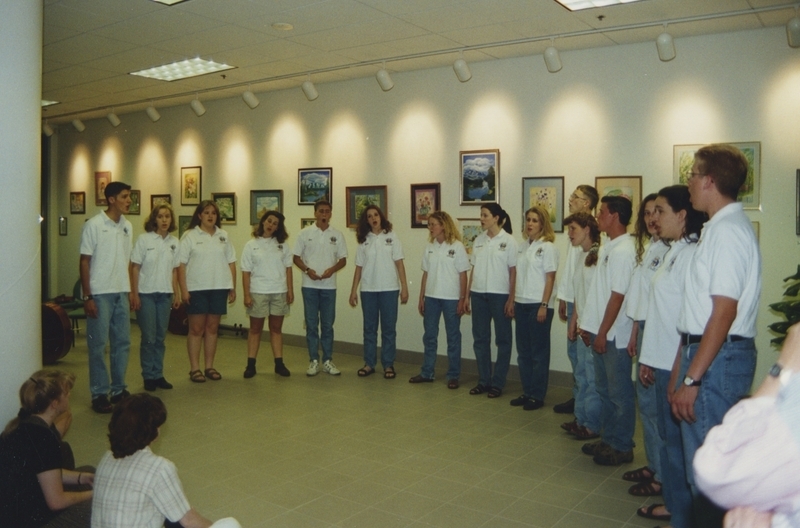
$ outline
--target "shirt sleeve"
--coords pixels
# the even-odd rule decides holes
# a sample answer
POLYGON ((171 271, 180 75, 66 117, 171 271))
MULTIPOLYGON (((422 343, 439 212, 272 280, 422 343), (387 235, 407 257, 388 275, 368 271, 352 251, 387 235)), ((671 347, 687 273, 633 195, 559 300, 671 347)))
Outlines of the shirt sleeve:
POLYGON ((181 264, 187 264, 192 250, 193 242, 191 233, 187 232, 181 240, 180 245, 179 260, 181 264))
POLYGON ((470 260, 467 255, 465 246, 461 242, 457 242, 453 245, 456 252, 455 256, 456 260, 456 268, 459 273, 467 271, 471 268, 471 264, 470 260))
POLYGON ((337 261, 347 257, 348 253, 346 241, 344 236, 340 233, 339 239, 337 242, 337 261))
POLYGON ((392 257, 393 261, 398 261, 404 259, 402 244, 399 238, 395 234, 394 238, 394 242, 393 246, 392 257))
POLYGON ((226 233, 226 258, 228 263, 236 263, 236 251, 230 239, 230 235, 226 233))
POLYGON ((543 265, 545 273, 556 272, 558 268, 559 260, 559 254, 554 244, 550 243, 546 243, 544 246, 545 251, 543 265))
POLYGON ((84 224, 81 237, 80 251, 81 255, 85 255, 89 256, 93 255, 96 244, 96 231, 92 219, 84 224))
POLYGON ((289 245, 286 243, 284 243, 283 252, 283 263, 286 268, 290 268, 293 263, 293 256, 292 252, 289 248, 289 245))
POLYGON ((429 271, 429 252, 432 246, 430 243, 426 245, 423 251, 421 266, 422 271, 427 272, 429 271))
POLYGON ((746 243, 748 235, 752 238, 752 234, 744 232, 740 229, 731 229, 726 235, 724 243, 717 244, 712 258, 714 263, 719 263, 729 272, 721 273, 711 273, 710 292, 711 296, 724 296, 739 301, 746 287, 748 277, 744 270, 749 269, 751 254, 746 243))
POLYGON ((248 241, 243 250, 240 263, 241 267, 241 271, 246 272, 252 272, 252 260, 251 258, 253 249, 252 246, 252 241, 248 241))
POLYGON ((516 267, 518 250, 518 246, 517 242, 513 237, 509 235, 508 237, 509 241, 507 251, 508 254, 507 259, 507 264, 509 268, 516 267))
POLYGON ((365 243, 359 243, 357 248, 355 261, 355 265, 363 268, 366 263, 367 258, 366 255, 366 240, 365 243))
POLYGON ((172 462, 165 460, 164 465, 158 473, 153 479, 153 486, 148 492, 148 494, 158 510, 168 519, 172 522, 177 522, 188 513, 191 507, 183 492, 182 485, 178 476, 175 466, 172 462))
POLYGON ((171 244, 172 243, 171 250, 172 248, 172 254, 173 258, 172 263, 172 267, 175 268, 179 267, 180 263, 180 241, 176 238, 172 236, 171 244))
POLYGON ((304 249, 304 239, 305 229, 302 229, 295 243, 294 248, 294 255, 302 258, 303 253, 304 249))
POLYGON ((629 289, 635 263, 635 255, 627 250, 623 247, 618 247, 609 255, 609 266, 612 271, 611 276, 611 290, 622 295, 626 295, 629 289))
POLYGON ((143 261, 145 241, 144 239, 147 234, 143 234, 138 237, 135 245, 133 250, 131 254, 131 262, 135 264, 141 265, 143 261))

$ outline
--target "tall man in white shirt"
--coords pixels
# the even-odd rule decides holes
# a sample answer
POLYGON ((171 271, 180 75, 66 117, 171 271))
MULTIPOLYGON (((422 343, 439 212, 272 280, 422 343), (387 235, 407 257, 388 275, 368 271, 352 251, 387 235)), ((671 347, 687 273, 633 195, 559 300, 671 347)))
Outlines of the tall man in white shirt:
POLYGON ((597 218, 600 231, 606 233, 610 239, 601 247, 598 257, 598 267, 587 295, 586 309, 581 322, 581 329, 590 333, 594 359, 596 388, 601 400, 601 441, 583 445, 583 453, 593 455, 595 463, 602 465, 619 465, 633 460, 633 437, 635 426, 635 398, 632 377, 632 359, 627 350, 633 322, 625 313, 625 302, 635 264, 635 249, 632 237, 626 232, 632 213, 632 201, 620 196, 607 196, 602 198, 597 218))
POLYGON ((302 290, 306 328, 306 336, 310 362, 307 372, 308 377, 316 375, 321 369, 332 375, 341 374, 332 361, 336 297, 336 273, 346 265, 347 251, 346 243, 342 233, 329 225, 333 206, 325 199, 315 202, 315 223, 301 231, 294 248, 294 263, 302 272, 302 290), (322 348, 322 366, 320 367, 319 349, 320 343, 322 348))
POLYGON ((126 389, 125 379, 130 347, 130 278, 129 271, 132 246, 132 224, 123 216, 131 208, 130 186, 121 182, 111 182, 105 188, 104 192, 107 202, 107 209, 99 213, 84 224, 80 248, 80 277, 83 291, 84 309, 87 316, 87 344, 89 351, 89 379, 93 410, 98 413, 111 413, 113 405, 129 395, 126 389), (104 359, 105 347, 110 338, 110 382, 104 359))
MULTIPOLYGON (((573 315, 574 303, 573 278, 579 259, 585 255, 581 248, 569 246, 567 253, 567 258, 560 276, 556 292, 559 301, 558 310, 559 319, 567 323, 573 315)), ((577 355, 577 341, 567 339, 567 354, 571 364, 574 381, 572 398, 553 407, 554 412, 562 414, 569 414, 575 412, 575 400, 580 388, 586 386, 585 372, 582 372, 578 366, 577 355)), ((597 190, 589 185, 579 185, 570 196, 568 202, 569 215, 581 212, 592 214, 597 205, 599 198, 597 190)))
POLYGON ((706 527, 722 526, 723 512, 697 491, 692 468, 694 454, 703 442, 710 429, 721 422, 726 412, 751 389, 756 363, 756 320, 761 289, 761 256, 752 226, 736 198, 748 174, 748 161, 734 146, 718 144, 705 146, 696 152, 688 184, 692 204, 695 209, 707 213, 710 219, 705 223, 688 271, 683 303, 678 325, 682 340, 673 369, 669 387, 673 390, 670 400, 674 416, 680 420, 686 463, 686 471, 693 494, 694 525, 706 527))

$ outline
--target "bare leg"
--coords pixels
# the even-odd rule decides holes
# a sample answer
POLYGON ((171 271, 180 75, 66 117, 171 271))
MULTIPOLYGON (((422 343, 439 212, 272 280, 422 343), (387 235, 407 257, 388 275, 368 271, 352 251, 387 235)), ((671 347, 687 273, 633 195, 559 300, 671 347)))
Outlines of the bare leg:
POLYGON ((207 314, 205 323, 204 346, 205 369, 213 368, 218 336, 218 330, 221 318, 221 315, 207 314))
POLYGON ((188 314, 189 332, 187 339, 187 346, 190 363, 190 371, 199 370, 199 360, 200 350, 206 325, 207 314, 188 314))
POLYGON ((248 349, 247 358, 256 358, 259 350, 261 337, 265 319, 261 318, 250 317, 250 326, 248 334, 248 349))
MULTIPOLYGON (((270 339, 274 358, 283 358, 282 341, 282 324, 285 316, 277 316, 269 315, 269 323, 270 339)), ((261 319, 263 326, 263 318, 262 321, 261 319)))

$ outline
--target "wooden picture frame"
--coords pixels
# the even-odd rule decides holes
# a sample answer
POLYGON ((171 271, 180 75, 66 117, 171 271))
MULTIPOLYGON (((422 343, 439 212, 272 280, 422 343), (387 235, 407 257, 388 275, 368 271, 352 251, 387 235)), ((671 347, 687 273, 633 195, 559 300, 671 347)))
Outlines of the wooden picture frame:
POLYGON ((250 190, 250 225, 257 225, 264 213, 270 210, 278 211, 283 214, 283 190, 278 189, 276 190, 250 190))
POLYGON ((347 227, 353 228, 357 226, 360 215, 365 208, 370 205, 377 205, 382 211, 384 216, 388 218, 388 193, 387 186, 360 186, 346 187, 346 209, 347 227))
POLYGON ((440 183, 427 183, 425 184, 411 184, 411 228, 427 228, 428 222, 428 216, 433 212, 440 210, 441 206, 441 194, 440 183))
POLYGON ((70 192, 70 214, 86 214, 86 193, 82 191, 80 192, 70 192))
POLYGON ((155 207, 163 203, 171 205, 171 194, 151 194, 150 201, 150 205, 151 211, 155 209, 155 207))
MULTIPOLYGON (((628 227, 629 232, 634 228, 639 208, 642 198, 642 176, 599 176, 595 178, 595 187, 598 192, 599 198, 606 196, 623 196, 632 201, 632 215, 628 227)), ((598 212, 600 205, 598 201, 598 212)))
POLYGON ((460 205, 481 205, 491 203, 499 203, 500 175, 500 149, 488 149, 486 150, 460 151, 460 171, 459 175, 460 185, 460 205))
POLYGON ((181 198, 181 205, 198 205, 201 203, 202 191, 202 166, 192 166, 190 167, 181 167, 180 172, 181 198))
POLYGON ((130 190, 130 196, 131 202, 128 213, 130 215, 141 215, 141 190, 130 190))
POLYGON ((458 218, 459 228, 462 235, 462 241, 468 254, 471 254, 475 238, 483 232, 479 218, 458 218))
POLYGON ((95 179, 95 205, 100 206, 104 206, 108 204, 104 194, 105 187, 112 181, 112 176, 110 171, 99 171, 94 173, 95 179))
POLYGON ((521 226, 525 226, 525 212, 535 205, 539 205, 549 212, 549 219, 555 232, 560 233, 564 232, 563 222, 565 197, 563 176, 555 176, 551 177, 522 177, 522 222, 521 226))
POLYGON ((211 198, 217 205, 219 209, 221 224, 236 224, 236 195, 232 192, 225 192, 223 193, 212 193, 211 198))
MULTIPOLYGON (((756 141, 752 142, 735 142, 727 143, 737 148, 744 154, 748 161, 748 172, 745 182, 740 190, 737 200, 743 204, 743 208, 747 210, 761 210, 761 196, 760 192, 761 174, 760 166, 761 158, 761 142, 756 141)), ((693 145, 673 145, 673 183, 686 185, 694 160, 694 153, 705 145, 699 144, 693 145)))
POLYGON ((325 199, 332 202, 332 167, 323 167, 321 168, 304 168, 298 169, 298 205, 314 205, 315 202, 321 199, 325 199))
POLYGON ((300 226, 301 230, 307 227, 315 224, 316 220, 316 219, 312 217, 313 218, 301 218, 300 221, 300 226))

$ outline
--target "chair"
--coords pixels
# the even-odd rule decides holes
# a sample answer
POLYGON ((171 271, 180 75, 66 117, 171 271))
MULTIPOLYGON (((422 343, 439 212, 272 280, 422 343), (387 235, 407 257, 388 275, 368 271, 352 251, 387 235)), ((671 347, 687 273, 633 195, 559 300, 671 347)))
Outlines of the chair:
POLYGON ((84 308, 83 293, 81 281, 79 278, 73 288, 73 296, 74 300, 71 304, 72 308, 68 310, 67 314, 71 321, 72 337, 72 346, 75 346, 75 335, 80 331, 79 320, 86 319, 86 314, 84 308))

